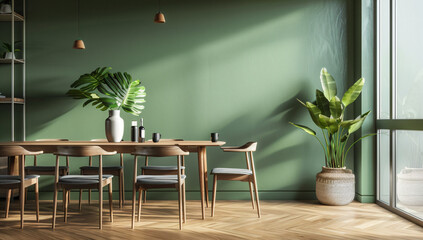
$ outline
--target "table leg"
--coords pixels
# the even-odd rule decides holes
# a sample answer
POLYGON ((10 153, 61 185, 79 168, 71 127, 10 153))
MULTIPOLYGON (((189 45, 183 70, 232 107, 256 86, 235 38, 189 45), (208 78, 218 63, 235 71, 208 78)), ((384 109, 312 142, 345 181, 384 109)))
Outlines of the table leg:
POLYGON ((204 176, 205 194, 205 198, 206 206, 208 209, 209 205, 209 199, 208 186, 208 182, 207 165, 207 154, 206 149, 204 146, 203 155, 203 164, 204 176))
POLYGON ((200 186, 201 200, 202 218, 203 219, 205 219, 205 213, 204 198, 205 194, 204 189, 204 171, 203 162, 204 151, 205 147, 199 146, 198 149, 198 162, 199 178, 200 186))

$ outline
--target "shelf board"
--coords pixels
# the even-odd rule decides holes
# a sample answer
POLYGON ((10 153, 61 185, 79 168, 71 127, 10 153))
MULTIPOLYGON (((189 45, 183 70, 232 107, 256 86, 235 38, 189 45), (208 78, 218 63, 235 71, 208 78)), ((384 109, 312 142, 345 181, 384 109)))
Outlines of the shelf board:
MULTIPOLYGON (((12 103, 12 98, 0 98, 0 104, 5 103, 12 103)), ((14 103, 17 104, 24 104, 25 102, 26 101, 22 98, 14 98, 14 103)))
MULTIPOLYGON (((12 14, 8 13, 10 14, 0 14, 0 21, 12 21, 12 14)), ((24 21, 24 17, 21 15, 15 12, 15 18, 14 16, 15 21, 18 21, 23 22, 24 21)))
MULTIPOLYGON (((0 58, 0 64, 8 64, 12 63, 12 59, 8 59, 0 58)), ((24 59, 15 59, 14 61, 15 63, 19 63, 23 64, 24 63, 24 59)))

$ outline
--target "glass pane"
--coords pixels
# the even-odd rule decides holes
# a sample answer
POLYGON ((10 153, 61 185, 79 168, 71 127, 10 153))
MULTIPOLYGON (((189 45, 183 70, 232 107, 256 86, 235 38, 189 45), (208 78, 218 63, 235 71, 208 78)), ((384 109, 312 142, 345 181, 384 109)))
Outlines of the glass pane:
POLYGON ((422 29, 423 15, 421 11, 423 8, 423 0, 402 0, 397 2, 397 80, 396 84, 397 88, 397 95, 396 108, 397 110, 396 117, 400 119, 423 119, 423 93, 423 66, 422 61, 423 51, 423 33, 422 29))
POLYGON ((379 200, 389 205, 390 203, 390 130, 378 130, 378 160, 379 182, 379 200))
POLYGON ((378 86, 378 119, 390 119, 390 2, 391 1, 387 0, 380 1, 379 12, 379 57, 378 55, 379 66, 378 79, 379 77, 378 86))
POLYGON ((402 210, 423 219, 423 167, 423 131, 412 131, 398 130, 396 133, 396 182, 397 202, 396 206, 402 210))

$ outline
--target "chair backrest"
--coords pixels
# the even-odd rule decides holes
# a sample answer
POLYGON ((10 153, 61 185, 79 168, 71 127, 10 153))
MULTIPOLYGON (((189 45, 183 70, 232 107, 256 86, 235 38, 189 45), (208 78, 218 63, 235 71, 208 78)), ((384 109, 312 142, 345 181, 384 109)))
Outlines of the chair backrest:
POLYGON ((226 152, 255 152, 257 147, 257 142, 249 142, 241 146, 237 147, 221 147, 222 150, 226 152))
POLYGON ((180 148, 177 146, 155 146, 153 147, 136 147, 134 152, 130 154, 133 154, 131 155, 144 156, 160 157, 177 156, 182 156, 189 155, 189 152, 184 151, 180 148))
POLYGON ((34 151, 36 152, 29 151, 24 148, 20 146, 0 146, 0 156, 3 157, 7 157, 23 155, 36 155, 41 154, 44 152, 42 151, 34 151))
POLYGON ((85 157, 103 155, 113 155, 117 153, 116 151, 112 152, 108 152, 98 146, 58 146, 57 151, 53 154, 55 155, 64 156, 81 157, 85 157))
POLYGON ((69 139, 36 139, 35 141, 44 142, 48 142, 63 141, 69 141, 69 139))
POLYGON ((108 140, 106 139, 92 139, 89 141, 96 142, 108 142, 108 140))

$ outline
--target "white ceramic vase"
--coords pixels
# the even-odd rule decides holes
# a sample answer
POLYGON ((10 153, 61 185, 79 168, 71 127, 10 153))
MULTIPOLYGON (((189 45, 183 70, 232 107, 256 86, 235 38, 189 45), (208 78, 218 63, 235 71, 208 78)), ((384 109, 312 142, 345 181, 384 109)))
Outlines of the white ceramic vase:
POLYGON ((350 203, 354 200, 355 192, 355 177, 350 169, 342 168, 332 168, 322 167, 322 171, 316 175, 316 195, 320 203, 328 205, 346 205, 350 203))
POLYGON ((12 9, 10 4, 1 4, 0 7, 0 14, 8 14, 12 12, 12 9))
POLYGON ((121 142, 123 138, 124 130, 124 121, 120 116, 120 110, 110 110, 109 113, 109 117, 106 119, 105 124, 106 136, 108 141, 111 142, 121 142))
POLYGON ((405 205, 414 206, 423 206, 423 168, 406 168, 401 170, 401 171, 397 176, 397 189, 398 203, 405 205))

